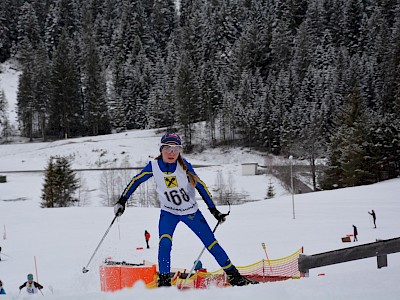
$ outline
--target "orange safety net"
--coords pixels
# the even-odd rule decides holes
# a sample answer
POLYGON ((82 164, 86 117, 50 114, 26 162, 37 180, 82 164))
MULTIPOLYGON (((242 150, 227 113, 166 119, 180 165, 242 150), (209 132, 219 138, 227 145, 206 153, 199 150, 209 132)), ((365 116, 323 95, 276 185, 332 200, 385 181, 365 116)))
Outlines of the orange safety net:
MULTIPOLYGON (((236 266, 240 273, 247 278, 261 282, 267 282, 280 281, 290 279, 297 279, 302 277, 298 267, 298 259, 300 254, 304 252, 302 248, 292 254, 283 258, 271 260, 266 260, 264 259, 248 266, 236 266)), ((173 279, 172 284, 176 285, 179 288, 205 288, 211 285, 215 285, 221 287, 227 285, 227 279, 225 273, 222 269, 212 272, 206 272, 202 271, 194 274, 187 280, 178 277, 173 279), (181 286, 185 283, 185 286, 181 286)))
POLYGON ((282 280, 299 278, 302 277, 298 268, 298 259, 300 254, 303 253, 303 247, 294 253, 286 257, 278 259, 270 260, 266 260, 264 259, 251 265, 247 266, 237 267, 240 273, 247 278, 262 282, 275 281, 280 281, 282 280))

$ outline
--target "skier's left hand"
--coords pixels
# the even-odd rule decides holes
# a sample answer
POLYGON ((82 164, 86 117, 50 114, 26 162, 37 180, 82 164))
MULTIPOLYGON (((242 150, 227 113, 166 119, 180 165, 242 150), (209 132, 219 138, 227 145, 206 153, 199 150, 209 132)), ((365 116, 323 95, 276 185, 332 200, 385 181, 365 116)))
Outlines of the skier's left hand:
POLYGON ((209 209, 211 213, 217 220, 221 224, 226 221, 226 217, 227 215, 220 212, 214 207, 209 209))

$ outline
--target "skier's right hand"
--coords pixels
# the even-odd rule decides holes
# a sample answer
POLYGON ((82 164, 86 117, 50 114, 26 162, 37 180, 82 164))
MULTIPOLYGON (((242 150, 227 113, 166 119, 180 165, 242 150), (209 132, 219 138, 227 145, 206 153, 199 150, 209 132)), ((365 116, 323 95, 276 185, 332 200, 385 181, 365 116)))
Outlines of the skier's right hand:
POLYGON ((124 213, 125 209, 125 205, 127 201, 127 199, 125 197, 121 196, 117 203, 114 206, 114 210, 115 216, 119 217, 120 216, 124 213))

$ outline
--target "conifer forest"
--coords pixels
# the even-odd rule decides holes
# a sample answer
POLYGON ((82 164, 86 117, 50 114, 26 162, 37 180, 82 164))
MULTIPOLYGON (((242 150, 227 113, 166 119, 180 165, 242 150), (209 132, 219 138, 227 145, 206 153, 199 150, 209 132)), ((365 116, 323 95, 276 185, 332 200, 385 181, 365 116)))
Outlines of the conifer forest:
POLYGON ((328 163, 320 182, 323 189, 366 184, 397 177, 400 173, 400 0, 121 0, 0 0, 0 63, 15 58, 21 70, 17 98, 17 104, 20 132, 24 137, 48 140, 105 134, 132 129, 165 128, 180 129, 189 152, 195 146, 193 142, 199 133, 195 128, 196 123, 203 122, 207 129, 207 146, 225 145, 244 146, 279 155, 303 157, 313 162, 318 158, 326 158, 328 163))

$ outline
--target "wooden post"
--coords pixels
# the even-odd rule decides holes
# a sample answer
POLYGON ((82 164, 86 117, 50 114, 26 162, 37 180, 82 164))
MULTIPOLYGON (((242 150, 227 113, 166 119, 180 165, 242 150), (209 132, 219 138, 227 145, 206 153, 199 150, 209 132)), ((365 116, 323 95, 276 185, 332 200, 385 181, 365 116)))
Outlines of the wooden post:
POLYGON ((379 269, 383 267, 387 267, 388 263, 387 265, 387 255, 378 255, 377 258, 377 265, 378 269, 379 269))
MULTIPOLYGON (((383 267, 387 267, 387 255, 378 255, 377 258, 377 268, 379 269, 383 267)), ((382 239, 376 239, 377 243, 378 242, 382 241, 382 239)))

